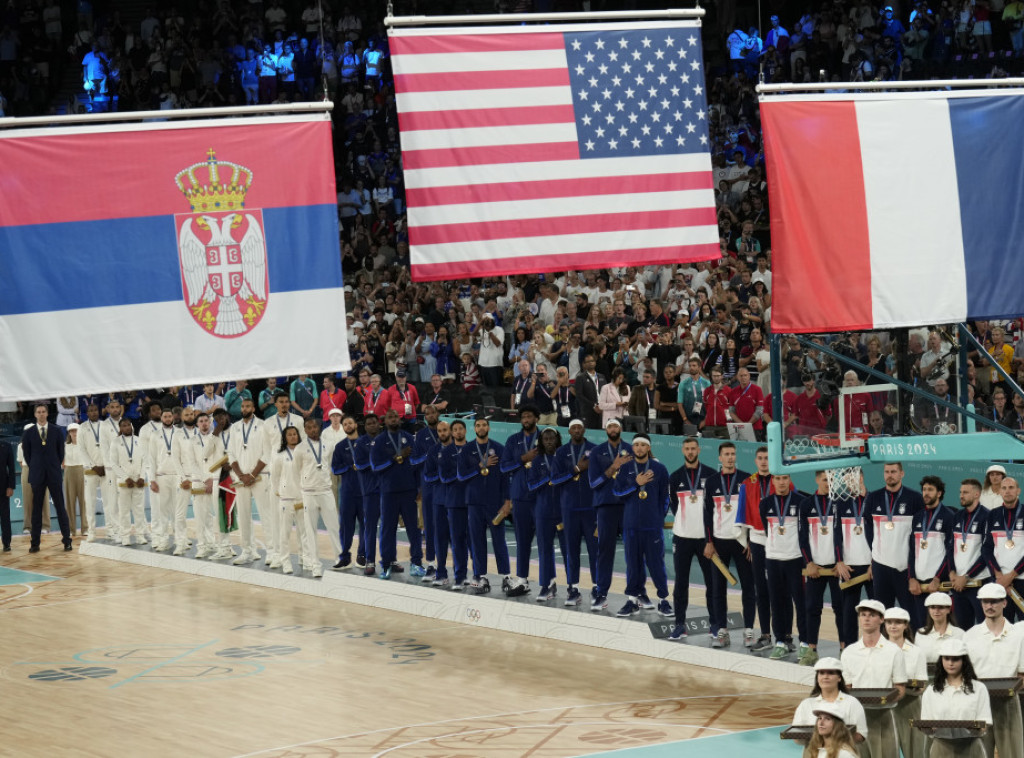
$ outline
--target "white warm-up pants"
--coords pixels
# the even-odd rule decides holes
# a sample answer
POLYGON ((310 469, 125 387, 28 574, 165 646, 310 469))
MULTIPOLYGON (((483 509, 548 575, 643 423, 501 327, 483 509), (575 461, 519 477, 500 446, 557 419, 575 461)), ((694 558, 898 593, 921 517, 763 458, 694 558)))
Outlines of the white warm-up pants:
POLYGON ((267 545, 268 554, 274 554, 278 536, 276 527, 278 515, 270 509, 269 496, 269 484, 266 476, 259 476, 251 488, 239 484, 235 485, 236 496, 235 500, 236 518, 239 528, 240 545, 243 550, 255 550, 253 535, 252 501, 256 502, 257 509, 267 545))
POLYGON ((96 528, 96 509, 97 499, 101 498, 105 501, 105 493, 102 492, 105 487, 105 478, 96 474, 84 474, 84 497, 86 516, 88 523, 88 533, 93 534, 96 528))
POLYGON ((144 537, 149 531, 149 526, 146 522, 145 513, 145 489, 138 487, 118 487, 118 512, 120 520, 120 531, 123 536, 133 534, 144 537))
POLYGON ((342 552, 339 529, 338 500, 334 498, 331 490, 319 492, 303 492, 303 499, 307 531, 310 537, 311 552, 308 556, 304 556, 304 561, 311 565, 319 562, 317 533, 319 521, 322 519, 334 552, 333 556, 328 556, 332 564, 342 552))
POLYGON ((278 526, 279 530, 277 543, 279 551, 276 555, 283 561, 291 561, 291 533, 293 523, 298 534, 299 546, 300 565, 306 565, 309 556, 315 556, 315 535, 310 535, 307 526, 307 519, 304 513, 304 502, 289 498, 278 498, 278 526))
POLYGON ((216 546, 218 527, 216 509, 219 505, 216 490, 211 494, 193 491, 194 526, 197 546, 200 548, 216 546))

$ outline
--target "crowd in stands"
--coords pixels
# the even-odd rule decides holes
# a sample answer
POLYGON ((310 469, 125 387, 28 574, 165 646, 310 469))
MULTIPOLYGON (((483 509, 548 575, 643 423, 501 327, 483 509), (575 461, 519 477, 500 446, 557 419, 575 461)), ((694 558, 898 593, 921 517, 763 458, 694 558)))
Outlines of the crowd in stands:
MULTIPOLYGON (((657 431, 725 435, 727 422, 747 422, 758 437, 771 414, 769 342, 772 305, 772 249, 768 188, 754 79, 759 66, 769 81, 806 80, 821 69, 828 78, 855 79, 857 60, 866 60, 877 77, 887 50, 897 51, 892 71, 906 72, 907 59, 953 65, 955 56, 1019 48, 1022 2, 965 1, 966 17, 949 1, 932 10, 925 1, 908 8, 836 1, 785 26, 775 16, 763 42, 756 28, 722 33, 735 25, 724 5, 704 31, 726 41, 720 61, 708 61, 708 91, 721 253, 719 260, 670 267, 636 266, 445 282, 411 282, 401 152, 386 32, 378 9, 337 3, 225 0, 151 7, 137 26, 124 24, 117 9, 79 1, 75 15, 50 0, 10 0, 0 24, 0 87, 18 115, 41 111, 36 89, 24 85, 24 68, 80 67, 92 93, 117 93, 120 110, 203 106, 329 98, 333 99, 340 244, 346 286, 353 375, 331 377, 350 397, 377 377, 386 388, 403 372, 424 398, 433 383, 450 395, 451 409, 470 410, 475 405, 511 409, 528 401, 562 425, 579 416, 594 428, 613 417, 635 417, 637 425, 657 431), (595 377, 584 389, 579 377, 595 377)), ((958 390, 948 332, 912 331, 905 346, 888 332, 830 337, 852 359, 956 399, 958 390)), ((833 394, 840 383, 878 383, 865 370, 844 378, 848 365, 834 367, 823 356, 788 339, 783 346, 784 422, 794 430, 834 427, 838 416, 833 394)), ((995 420, 1024 428, 1024 408, 976 352, 970 369, 971 399, 995 420)), ((1024 326, 1017 322, 973 324, 978 337, 1019 382, 1024 375, 1024 326)), ((892 398, 874 394, 857 424, 883 433, 899 422, 892 398)), ((942 429, 941 409, 918 402, 911 419, 918 430, 942 429)), ((143 390, 125 399, 129 417, 141 418, 145 399, 167 399, 164 390, 143 390)))

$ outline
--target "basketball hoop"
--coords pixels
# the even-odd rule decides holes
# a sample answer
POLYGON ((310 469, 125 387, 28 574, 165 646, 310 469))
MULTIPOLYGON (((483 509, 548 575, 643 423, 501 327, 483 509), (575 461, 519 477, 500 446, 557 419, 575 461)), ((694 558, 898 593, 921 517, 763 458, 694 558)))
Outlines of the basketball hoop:
MULTIPOLYGON (((844 466, 842 467, 826 469, 830 497, 834 500, 854 499, 863 494, 862 477, 862 470, 860 466, 844 466)), ((838 433, 822 433, 811 436, 811 443, 821 453, 837 452, 840 448, 844 447, 838 433)), ((850 432, 846 435, 847 443, 853 441, 853 445, 847 444, 844 449, 861 454, 864 450, 866 441, 871 435, 867 433, 850 432)))

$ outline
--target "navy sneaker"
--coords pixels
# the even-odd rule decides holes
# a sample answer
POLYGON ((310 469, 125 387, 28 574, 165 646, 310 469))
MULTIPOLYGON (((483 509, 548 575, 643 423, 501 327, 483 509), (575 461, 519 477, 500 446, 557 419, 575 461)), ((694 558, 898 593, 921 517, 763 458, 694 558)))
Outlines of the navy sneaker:
POLYGON ((637 601, 638 605, 645 610, 653 610, 657 607, 649 597, 645 591, 638 596, 637 601))
POLYGON ((332 570, 341 570, 347 567, 351 564, 351 555, 342 555, 336 563, 332 566, 332 570))
POLYGON ((627 601, 622 608, 620 608, 616 615, 623 618, 630 617, 639 613, 640 611, 640 607, 637 602, 630 598, 627 601))
POLYGON ((548 587, 542 589, 535 598, 535 602, 544 602, 555 599, 557 593, 557 585, 553 580, 548 587))
POLYGON ((380 572, 379 578, 383 580, 390 580, 392 572, 392 567, 389 566, 382 569, 381 574, 380 572))
POLYGON ((569 587, 567 591, 567 596, 564 602, 564 606, 578 606, 581 602, 581 594, 578 588, 574 587, 569 587))
POLYGON ((436 569, 434 565, 428 564, 426 568, 425 573, 421 581, 425 583, 430 582, 435 578, 436 574, 436 569))
POLYGON ((421 565, 417 564, 412 564, 410 568, 410 572, 411 576, 416 577, 421 577, 421 578, 426 576, 426 570, 421 565))
POLYGON ((667 599, 661 599, 657 606, 657 609, 660 615, 664 617, 670 617, 674 616, 674 612, 671 605, 667 599))
POLYGON ((669 636, 668 639, 674 641, 679 641, 688 638, 688 627, 684 624, 676 624, 669 636))
POLYGON ((592 598, 590 608, 590 612, 600 612, 607 609, 608 605, 607 596, 599 594, 592 598))

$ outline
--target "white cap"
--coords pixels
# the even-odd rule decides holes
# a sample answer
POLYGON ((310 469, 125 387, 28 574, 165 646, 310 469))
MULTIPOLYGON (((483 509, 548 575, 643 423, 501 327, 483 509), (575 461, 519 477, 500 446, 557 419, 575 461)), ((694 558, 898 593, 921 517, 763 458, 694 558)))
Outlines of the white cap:
POLYGON ((989 600, 998 600, 1005 599, 1007 595, 1006 589, 1001 585, 997 583, 989 583, 984 585, 978 590, 977 597, 980 600, 986 599, 989 600))
POLYGON ((834 719, 844 723, 847 717, 845 710, 838 705, 838 703, 821 702, 816 705, 813 711, 815 716, 822 714, 828 715, 834 719))
POLYGON ((67 426, 67 430, 69 431, 76 430, 80 428, 80 425, 76 423, 72 422, 67 426))
POLYGON ((897 620, 906 622, 910 622, 910 616, 908 611, 902 608, 894 607, 886 610, 884 614, 884 620, 897 620))
POLYGON ((968 655, 968 650, 966 644, 962 639, 951 638, 942 641, 937 648, 937 653, 940 657, 944 656, 951 657, 958 657, 968 655))
POLYGON ((622 429, 622 422, 617 418, 612 417, 608 419, 605 423, 605 427, 606 429, 613 424, 618 426, 622 429))
POLYGON ((339 416, 343 416, 343 411, 337 408, 333 408, 328 412, 328 416, 338 415, 339 416))
POLYGON ((996 472, 1005 475, 1007 470, 1001 465, 995 464, 988 467, 986 471, 986 475, 990 473, 996 472))
POLYGON ((585 428, 585 424, 579 419, 574 419, 570 421, 568 428, 570 429, 577 425, 585 428))
POLYGON ((929 594, 925 601, 925 606, 928 607, 936 606, 943 607, 952 607, 952 599, 947 593, 941 592, 935 592, 930 594, 929 594))
POLYGON ((854 609, 859 612, 863 609, 865 609, 873 611, 884 617, 886 611, 885 607, 880 601, 869 599, 860 602, 854 609))
POLYGON ((840 659, 833 657, 822 657, 815 663, 814 668, 816 671, 827 670, 837 671, 841 673, 843 672, 843 665, 840 659))
POLYGON ((361 329, 365 329, 364 324, 360 321, 355 321, 352 325, 353 330, 357 328, 361 329))

